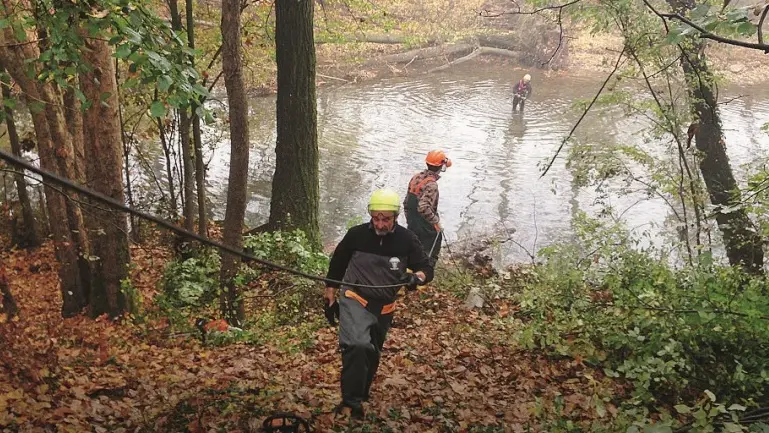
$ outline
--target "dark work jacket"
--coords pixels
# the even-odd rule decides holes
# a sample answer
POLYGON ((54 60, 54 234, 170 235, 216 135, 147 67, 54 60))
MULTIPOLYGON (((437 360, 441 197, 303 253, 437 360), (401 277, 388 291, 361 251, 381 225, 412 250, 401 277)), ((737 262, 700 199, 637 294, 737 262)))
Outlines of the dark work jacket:
MULTIPOLYGON (((419 241, 414 233, 396 223, 393 231, 384 236, 377 235, 371 223, 369 222, 351 228, 337 246, 331 258, 327 278, 357 284, 380 286, 398 284, 407 268, 415 272, 422 271, 426 278, 425 283, 430 282, 434 275, 434 270, 419 241)), ((399 288, 380 289, 350 288, 366 299, 389 303, 394 301, 399 288)), ((328 287, 338 287, 339 284, 327 283, 328 287)))

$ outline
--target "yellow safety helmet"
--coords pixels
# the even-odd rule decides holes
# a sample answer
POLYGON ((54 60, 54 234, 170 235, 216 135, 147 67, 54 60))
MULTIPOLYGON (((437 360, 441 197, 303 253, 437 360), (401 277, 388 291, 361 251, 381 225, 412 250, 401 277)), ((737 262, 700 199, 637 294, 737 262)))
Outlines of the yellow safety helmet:
POLYGON ((391 189, 385 188, 383 189, 379 189, 373 192, 369 200, 368 209, 369 212, 380 211, 391 211, 399 214, 401 202, 398 193, 391 189))

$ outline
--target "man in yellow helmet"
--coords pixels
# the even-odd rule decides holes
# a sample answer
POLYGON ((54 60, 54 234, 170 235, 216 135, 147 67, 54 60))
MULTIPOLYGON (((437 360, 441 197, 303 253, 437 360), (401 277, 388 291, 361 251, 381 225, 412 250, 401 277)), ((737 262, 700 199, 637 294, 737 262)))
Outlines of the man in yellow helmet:
POLYGON ((437 182, 442 172, 452 165, 451 161, 442 150, 433 150, 426 155, 425 162, 427 168, 413 176, 410 180, 406 197, 403 204, 405 210, 408 229, 412 230, 420 240, 425 251, 431 259, 434 266, 439 255, 442 241, 442 232, 440 216, 438 212, 439 191, 437 182))
POLYGON ((350 228, 332 255, 327 275, 328 279, 369 286, 393 286, 386 288, 355 288, 342 284, 338 302, 336 296, 339 284, 328 283, 325 290, 324 303, 326 316, 331 324, 335 324, 335 317, 339 317, 339 342, 342 354, 341 393, 343 402, 337 407, 337 413, 348 413, 353 418, 363 418, 362 402, 368 401, 371 385, 378 367, 384 341, 391 324, 397 293, 402 285, 411 291, 433 279, 433 268, 415 234, 397 223, 401 200, 395 190, 381 189, 374 192, 370 198, 368 209, 371 220, 367 223, 350 228))
POLYGON ((520 109, 522 113, 524 109, 525 100, 529 98, 532 92, 531 77, 529 74, 525 74, 523 78, 514 86, 513 111, 516 111, 518 105, 520 104, 520 109))

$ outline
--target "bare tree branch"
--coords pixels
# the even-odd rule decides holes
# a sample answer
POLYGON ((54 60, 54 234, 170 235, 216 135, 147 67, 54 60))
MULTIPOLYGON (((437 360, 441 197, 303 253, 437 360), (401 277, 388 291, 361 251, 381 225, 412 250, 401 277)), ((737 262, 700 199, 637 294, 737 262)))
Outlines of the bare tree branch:
POLYGON ((27 45, 33 44, 44 41, 46 38, 42 37, 44 38, 41 38, 33 39, 21 42, 12 43, 1 45, 0 46, 0 47, 5 48, 10 48, 19 47, 27 45))
POLYGON ((522 11, 519 5, 515 2, 514 2, 518 8, 518 11, 492 13, 487 10, 483 10, 479 12, 479 16, 486 18, 491 18, 498 17, 506 15, 532 15, 537 14, 544 11, 551 10, 558 10, 560 15, 560 11, 567 7, 578 3, 583 0, 572 0, 572 1, 559 5, 546 6, 529 11, 522 11))
POLYGON ((757 36, 759 44, 763 44, 764 43, 763 38, 763 32, 762 28, 765 20, 769 11, 769 4, 767 4, 764 9, 759 20, 757 27, 757 32, 758 32, 757 36))
POLYGON ((558 8, 557 22, 559 29, 559 37, 558 44, 551 56, 548 60, 540 64, 544 66, 548 64, 553 60, 560 49, 561 49, 564 37, 564 32, 562 20, 562 16, 563 8, 558 8))
POLYGON ((561 143, 555 154, 551 159, 541 175, 540 178, 545 176, 551 167, 562 149, 568 140, 570 139, 577 128, 588 113, 608 83, 620 67, 626 50, 623 48, 618 57, 614 67, 610 74, 607 77, 596 94, 593 98, 567 136, 561 143))
POLYGON ((758 43, 746 42, 719 36, 707 30, 683 16, 677 13, 663 13, 656 10, 649 0, 643 0, 645 5, 656 15, 665 21, 672 19, 682 22, 697 30, 700 34, 700 38, 712 40, 721 43, 753 49, 760 50, 765 53, 769 53, 769 44, 763 43, 763 37, 761 27, 769 9, 769 5, 765 8, 759 23, 758 32, 758 43))

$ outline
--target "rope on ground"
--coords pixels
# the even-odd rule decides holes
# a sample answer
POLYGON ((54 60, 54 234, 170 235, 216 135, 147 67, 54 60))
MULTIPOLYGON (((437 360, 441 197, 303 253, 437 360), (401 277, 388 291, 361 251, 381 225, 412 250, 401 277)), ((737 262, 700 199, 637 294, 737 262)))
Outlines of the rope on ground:
POLYGON ((4 151, 0 150, 0 158, 7 162, 42 176, 44 180, 48 180, 97 200, 111 207, 136 216, 152 222, 182 236, 189 238, 242 258, 276 270, 282 271, 311 280, 329 284, 344 285, 348 287, 368 289, 384 289, 401 288, 402 284, 378 286, 350 283, 309 274, 286 266, 258 258, 242 250, 236 249, 221 243, 196 234, 163 219, 132 208, 112 198, 77 184, 68 179, 64 178, 35 166, 25 160, 4 151))

